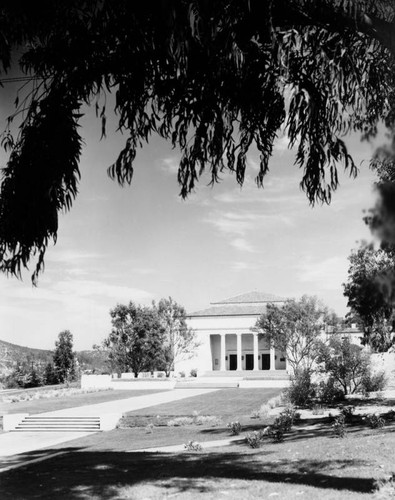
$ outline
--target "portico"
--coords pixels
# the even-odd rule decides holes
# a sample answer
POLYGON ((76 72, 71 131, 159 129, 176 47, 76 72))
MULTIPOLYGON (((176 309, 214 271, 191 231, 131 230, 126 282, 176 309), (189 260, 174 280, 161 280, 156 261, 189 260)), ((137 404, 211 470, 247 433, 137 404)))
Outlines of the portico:
POLYGON ((212 363, 211 371, 259 371, 266 370, 270 371, 281 370, 286 370, 286 360, 282 353, 262 339, 258 333, 252 332, 244 333, 239 332, 235 333, 219 333, 210 335, 210 347, 212 363))

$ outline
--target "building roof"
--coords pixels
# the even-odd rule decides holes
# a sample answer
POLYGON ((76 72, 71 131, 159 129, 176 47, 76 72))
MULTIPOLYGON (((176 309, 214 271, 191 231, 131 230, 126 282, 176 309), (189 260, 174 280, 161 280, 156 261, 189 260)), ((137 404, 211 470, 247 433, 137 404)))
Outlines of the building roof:
POLYGON ((206 309, 194 312, 189 314, 189 316, 194 317, 224 316, 258 316, 266 312, 266 304, 258 304, 254 306, 241 304, 236 306, 235 305, 210 307, 206 309))
POLYGON ((231 304, 254 303, 283 302, 287 299, 275 295, 257 291, 253 291, 238 295, 237 296, 221 300, 216 302, 212 302, 213 305, 218 304, 231 304))
POLYGON ((187 316, 194 317, 237 316, 259 316, 266 312, 266 307, 268 303, 283 302, 287 299, 273 295, 261 292, 253 291, 215 302, 211 303, 211 307, 191 313, 187 316))

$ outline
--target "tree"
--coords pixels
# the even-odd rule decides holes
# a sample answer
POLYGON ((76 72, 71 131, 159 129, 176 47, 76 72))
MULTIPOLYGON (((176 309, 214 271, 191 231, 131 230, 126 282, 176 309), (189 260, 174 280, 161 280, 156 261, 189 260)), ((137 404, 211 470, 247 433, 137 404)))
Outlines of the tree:
POLYGON ((59 383, 58 375, 56 371, 53 363, 47 363, 45 367, 44 374, 44 379, 45 385, 54 385, 59 383))
POLYGON ((110 363, 119 373, 132 371, 136 378, 141 371, 147 370, 152 371, 159 362, 163 345, 165 329, 161 322, 156 308, 142 307, 131 302, 127 305, 118 304, 115 308, 110 311, 111 319, 113 327, 111 332, 103 344, 108 353, 110 363))
POLYGON ((58 334, 58 339, 55 343, 55 349, 53 357, 53 362, 58 379, 60 383, 73 381, 76 377, 76 361, 75 354, 73 351, 73 336, 69 330, 64 330, 58 334))
POLYGON ((319 303, 316 297, 310 297, 305 295, 300 300, 288 299, 283 306, 278 306, 274 304, 268 304, 266 312, 259 317, 256 323, 254 330, 259 332, 265 340, 278 349, 286 353, 287 361, 292 367, 295 372, 303 370, 310 370, 315 360, 317 348, 321 334, 327 326, 335 324, 335 316, 330 316, 327 310, 323 305, 319 303))
POLYGON ((161 299, 156 307, 163 326, 165 330, 165 334, 161 359, 167 378, 173 370, 176 363, 190 357, 199 345, 197 341, 195 332, 187 326, 186 319, 186 313, 185 309, 170 297, 167 299, 161 299))
POLYGON ((362 388, 364 378, 369 376, 370 372, 370 363, 368 355, 364 353, 361 347, 351 343, 348 338, 342 339, 335 335, 330 339, 329 344, 322 343, 320 346, 317 362, 321 364, 321 368, 323 372, 333 378, 337 384, 341 387, 345 395, 357 392, 362 388))
POLYGON ((82 104, 95 102, 105 137, 106 107, 99 98, 106 92, 115 92, 119 129, 129 133, 125 146, 109 170, 109 175, 123 185, 132 181, 134 160, 138 149, 155 131, 182 151, 178 176, 183 198, 192 191, 203 172, 209 170, 214 184, 225 170, 234 172, 240 186, 245 178, 247 152, 254 143, 260 153, 260 169, 255 181, 261 186, 269 169, 269 161, 278 132, 285 130, 290 145, 296 148, 296 163, 303 171, 301 185, 312 204, 316 200, 329 203, 332 191, 338 186, 337 167, 341 164, 356 176, 357 168, 341 137, 352 129, 366 138, 376 134, 378 123, 383 121, 390 130, 394 129, 395 77, 394 4, 389 0, 281 0, 244 0, 174 0, 170 2, 116 0, 53 2, 41 0, 30 8, 19 0, 1 7, 3 35, 0 42, 0 61, 5 69, 13 68, 12 52, 16 45, 22 53, 17 63, 32 82, 31 94, 16 100, 16 117, 23 117, 16 136, 7 128, 2 143, 11 155, 3 171, 0 202, 0 270, 16 276, 36 257, 33 282, 43 268, 46 248, 57 236, 59 211, 69 210, 77 194, 82 137, 77 130, 82 104))
POLYGON ((395 290, 389 282, 395 274, 395 264, 393 251, 381 249, 376 250, 372 245, 362 244, 357 250, 353 250, 349 258, 350 263, 347 283, 343 284, 344 294, 348 299, 348 305, 352 314, 356 314, 362 321, 364 333, 364 343, 370 345, 373 350, 380 352, 387 351, 393 343, 393 329, 395 318, 393 304, 395 290))

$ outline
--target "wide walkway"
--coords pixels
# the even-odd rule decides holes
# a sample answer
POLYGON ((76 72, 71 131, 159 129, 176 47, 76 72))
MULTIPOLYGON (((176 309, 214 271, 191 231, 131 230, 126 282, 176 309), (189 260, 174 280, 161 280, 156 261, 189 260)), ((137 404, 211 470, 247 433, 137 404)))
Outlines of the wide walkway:
MULTIPOLYGON (((220 389, 174 389, 174 390, 108 402, 89 405, 50 412, 42 413, 39 416, 103 416, 123 413, 137 410, 208 393, 213 392, 220 389)), ((4 459, 13 455, 24 454, 37 450, 50 447, 65 442, 85 436, 91 433, 78 432, 9 432, 0 434, 0 472, 5 467, 9 465, 10 461, 4 459)))

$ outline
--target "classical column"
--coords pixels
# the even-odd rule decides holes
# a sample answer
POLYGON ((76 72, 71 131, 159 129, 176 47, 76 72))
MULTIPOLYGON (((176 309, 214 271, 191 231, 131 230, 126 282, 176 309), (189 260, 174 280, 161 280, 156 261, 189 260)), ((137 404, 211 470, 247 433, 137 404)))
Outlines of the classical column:
POLYGON ((271 345, 270 348, 270 370, 275 370, 275 349, 273 345, 271 345))
POLYGON ((226 371, 226 358, 225 360, 226 354, 226 346, 225 342, 226 338, 226 334, 220 334, 221 338, 220 360, 220 370, 222 371, 226 371))
POLYGON ((255 371, 259 370, 258 350, 258 333, 253 333, 253 349, 254 361, 253 370, 255 371))
POLYGON ((237 338, 237 370, 242 370, 242 336, 241 332, 236 334, 237 338))

